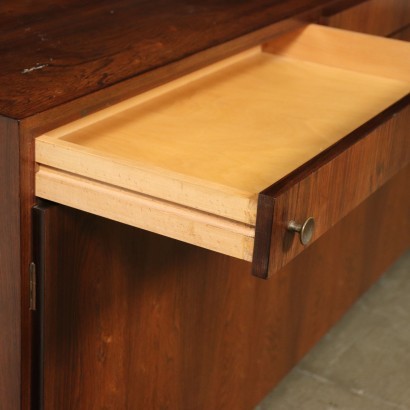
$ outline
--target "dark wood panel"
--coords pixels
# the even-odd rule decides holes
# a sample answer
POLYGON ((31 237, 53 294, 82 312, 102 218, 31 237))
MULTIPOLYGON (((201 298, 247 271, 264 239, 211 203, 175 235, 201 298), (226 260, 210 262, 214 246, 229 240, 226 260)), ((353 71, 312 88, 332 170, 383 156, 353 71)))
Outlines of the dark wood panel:
POLYGON ((323 18, 322 22, 327 25, 343 29, 362 32, 382 36, 388 36, 404 27, 410 23, 410 2, 407 0, 369 0, 345 10, 333 13, 329 10, 328 15, 323 18))
POLYGON ((20 202, 19 193, 19 150, 18 127, 16 122, 0 117, 0 370, 0 406, 2 410, 15 410, 20 409, 20 376, 21 357, 20 350, 21 346, 20 295, 20 219, 19 206, 20 202))
POLYGON ((250 410, 268 392, 341 316, 353 302, 410 244, 410 223, 408 215, 410 192, 404 189, 410 175, 409 167, 384 186, 270 280, 263 281, 251 276, 248 263, 64 207, 37 208, 43 224, 44 287, 44 387, 45 409, 155 409, 196 410, 221 409, 250 410))
POLYGON ((285 190, 277 191, 274 195, 274 207, 268 276, 272 275, 297 255, 307 249, 300 242, 297 234, 290 232, 287 228, 287 224, 292 220, 302 223, 309 217, 315 217, 315 229, 312 240, 316 240, 336 223, 410 162, 410 132, 408 126, 410 122, 410 108, 408 107, 377 128, 368 135, 310 174, 301 181, 285 190))
MULTIPOLYGON (((281 1, 263 0, 234 2, 230 0, 220 1, 215 0, 183 2, 132 0, 102 1, 93 0, 86 2, 62 0, 52 2, 45 0, 30 4, 4 0, 0 4, 0 24, 2 31, 0 46, 2 65, 0 76, 0 114, 19 119, 28 117, 104 88, 182 59, 286 19, 298 20, 304 18, 305 14, 331 4, 345 2, 333 0, 299 0, 281 1)), ((158 75, 162 77, 163 70, 158 75)))
MULTIPOLYGON (((161 2, 158 14, 158 3, 121 1, 116 2, 42 1, 28 4, 5 0, 0 5, 1 40, 0 111, 19 118, 39 113, 21 124, 19 142, 17 124, 6 119, 0 119, 0 276, 2 284, 0 288, 0 389, 1 409, 30 409, 31 363, 31 320, 34 314, 28 311, 28 266, 31 259, 31 228, 30 207, 33 202, 33 137, 46 130, 147 89, 266 39, 305 21, 315 20, 321 11, 316 6, 330 3, 351 5, 352 1, 293 0, 289 2, 209 2, 205 5, 161 2), (151 24, 152 19, 169 22, 168 15, 178 15, 177 27, 165 24, 165 28, 151 24), (84 95, 94 90, 104 90, 96 94, 84 95), (267 26, 280 20, 280 25, 267 26), (38 68, 23 73, 26 68, 38 68)), ((164 323, 170 334, 176 333, 173 320, 164 309, 161 297, 157 296, 159 311, 142 308, 131 299, 135 289, 121 302, 117 297, 107 308, 101 308, 101 323, 107 319, 108 331, 121 340, 116 345, 126 364, 119 370, 116 355, 105 358, 104 344, 93 327, 89 334, 80 309, 70 305, 77 297, 73 288, 67 310, 69 333, 80 350, 83 342, 91 342, 84 356, 96 347, 102 358, 89 357, 83 361, 90 369, 80 363, 74 351, 55 348, 55 361, 48 362, 50 369, 61 364, 63 373, 50 382, 50 389, 56 388, 55 402, 67 395, 69 404, 82 403, 84 390, 97 401, 94 408, 103 408, 105 398, 110 408, 117 408, 116 399, 126 407, 133 408, 132 403, 177 403, 190 409, 196 402, 196 395, 212 408, 217 408, 219 403, 236 406, 241 398, 245 376, 238 379, 230 371, 229 363, 235 362, 237 353, 246 352, 248 365, 237 364, 241 374, 249 369, 252 377, 255 365, 249 355, 249 337, 232 352, 228 342, 234 345, 236 335, 229 320, 226 324, 229 333, 217 353, 204 342, 213 342, 217 347, 225 326, 215 313, 202 313, 194 297, 211 307, 214 300, 211 294, 203 295, 202 285, 219 296, 228 293, 227 302, 220 308, 225 312, 232 312, 233 324, 238 322, 240 313, 250 325, 258 326, 249 317, 249 309, 262 313, 248 291, 254 282, 246 278, 240 285, 241 292, 246 295, 246 304, 236 313, 237 296, 230 286, 249 269, 248 265, 145 233, 128 233, 124 237, 141 244, 139 255, 148 250, 145 264, 135 280, 130 265, 135 257, 123 239, 106 254, 94 233, 86 235, 83 242, 93 249, 92 242, 96 240, 97 256, 102 253, 102 261, 125 282, 141 285, 142 299, 149 302, 150 286, 163 283, 155 273, 167 275, 168 269, 158 261, 154 271, 150 268, 157 246, 166 253, 166 262, 171 264, 171 294, 164 289, 168 306, 175 306, 173 297, 181 301, 181 309, 174 312, 180 323, 187 317, 188 326, 182 326, 183 336, 171 338, 169 349, 160 344, 158 358, 150 352, 150 345, 158 342, 157 334, 166 339, 154 323, 164 323), (182 375, 173 382, 173 357, 183 356, 182 375), (205 282, 198 282, 195 271, 198 260, 203 260, 207 261, 198 271, 210 276, 205 282), (119 397, 124 381, 135 377, 125 399, 119 397), (206 330, 209 322, 212 335, 204 337, 195 322, 198 317, 206 330), (143 322, 143 314, 159 321, 135 327, 131 320, 143 322), (206 391, 200 388, 202 382, 222 395, 209 397, 206 391), (218 281, 223 269, 229 272, 220 291, 218 281), (134 356, 130 354, 140 334, 142 341, 134 356), (238 402, 227 393, 231 385, 237 393, 238 402), (136 387, 147 388, 142 402, 136 387), (225 360, 213 369, 212 357, 225 360), (150 353, 139 368, 137 362, 146 352, 150 353), (193 291, 193 297, 188 297, 184 283, 193 291), (126 322, 114 323, 125 312, 126 322), (190 386, 194 389, 186 399, 182 398, 190 386), (57 355, 62 351, 70 358, 66 361, 57 355), (118 263, 109 261, 118 254, 122 255, 118 263), (184 254, 189 254, 192 261, 185 265, 184 254), (152 387, 157 377, 160 383, 155 391, 152 387), (72 316, 77 314, 80 331, 72 316), (186 313, 189 303, 192 307, 192 315, 186 313), (212 373, 222 374, 213 382, 212 373), (94 379, 95 370, 103 373, 94 379), (182 264, 182 275, 176 272, 182 264), (148 381, 141 384, 147 372, 148 381), (96 397, 103 391, 101 401, 96 397), (125 251, 117 249, 123 244, 125 251), (146 325, 148 337, 143 333, 146 325), (132 330, 123 333, 127 326, 132 330), (62 387, 67 380, 67 390, 62 387)), ((89 284, 84 286, 83 297, 95 302, 91 309, 82 298, 86 316, 93 319, 96 306, 105 306, 104 300, 111 282, 122 291, 124 286, 101 275, 101 292, 94 296, 89 284)), ((261 396, 291 361, 287 358, 272 378, 265 381, 256 378, 257 388, 244 398, 244 406, 261 396)), ((69 250, 63 255, 69 266, 62 269, 66 279, 71 268, 84 267, 77 259, 83 250, 76 248, 71 263, 69 250)), ((394 250, 377 245, 383 255, 374 262, 391 260, 403 242, 400 235, 394 250)), ((81 269, 73 278, 79 286, 84 278, 81 269)), ((57 302, 55 318, 66 309, 57 302)), ((115 225, 114 234, 119 238, 123 236, 122 229, 115 225)), ((77 229, 82 217, 74 217, 73 231, 77 229)), ((111 226, 102 223, 101 231, 106 235, 111 226)), ((63 225, 56 228, 56 235, 67 227, 63 225)), ((99 274, 101 265, 97 264, 93 273, 99 274)), ((84 217, 84 231, 90 222, 84 217)), ((387 202, 379 201, 381 211, 387 202)), ((59 268, 59 262, 54 260, 53 268, 59 268)), ((380 266, 373 265, 375 272, 380 272, 380 266)), ((354 272, 360 270, 360 258, 354 272)), ((88 262, 93 257, 81 256, 88 262)), ((90 409, 95 403, 87 401, 90 409)))
POLYGON ((254 253, 253 275, 263 278, 268 278, 305 249, 295 234, 287 230, 287 224, 292 220, 302 224, 308 217, 315 217, 316 226, 312 241, 318 238, 338 221, 383 184, 387 180, 408 163, 410 158, 410 143, 408 126, 410 109, 408 105, 409 95, 407 96, 318 155, 259 194, 254 253), (273 211, 273 217, 269 213, 269 209, 273 211), (271 231, 270 237, 265 231, 271 231))

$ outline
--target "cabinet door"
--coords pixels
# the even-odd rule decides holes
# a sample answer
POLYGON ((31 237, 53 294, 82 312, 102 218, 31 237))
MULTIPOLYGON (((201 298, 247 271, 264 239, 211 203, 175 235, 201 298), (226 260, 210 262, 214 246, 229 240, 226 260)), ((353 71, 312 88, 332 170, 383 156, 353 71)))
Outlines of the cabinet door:
POLYGON ((47 410, 97 409, 246 410, 252 409, 325 333, 410 243, 410 223, 408 215, 410 192, 403 189, 410 175, 409 166, 394 177, 282 269, 268 281, 261 281, 249 275, 250 263, 60 205, 44 204, 35 208, 38 247, 37 266, 41 289, 38 293, 38 313, 41 317, 38 378, 42 407, 47 410))

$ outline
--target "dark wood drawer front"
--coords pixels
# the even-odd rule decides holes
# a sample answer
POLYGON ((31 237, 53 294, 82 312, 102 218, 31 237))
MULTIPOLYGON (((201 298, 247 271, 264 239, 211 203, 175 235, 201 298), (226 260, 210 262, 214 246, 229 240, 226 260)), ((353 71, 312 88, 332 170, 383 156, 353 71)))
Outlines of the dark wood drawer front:
POLYGON ((403 28, 410 23, 410 2, 407 0, 370 0, 342 11, 335 11, 329 10, 328 15, 323 18, 322 22, 327 25, 333 27, 383 36, 388 36, 403 28))
POLYGON ((311 243, 315 241, 381 186, 410 161, 410 137, 409 133, 410 107, 400 109, 400 103, 382 115, 387 116, 386 121, 370 132, 363 127, 362 131, 358 130, 355 134, 367 135, 362 137, 352 134, 314 160, 294 172, 292 176, 280 181, 261 194, 255 241, 254 270, 256 276, 267 278, 276 272, 307 247, 299 241, 299 235, 288 230, 288 223, 292 220, 302 224, 309 216, 315 219, 315 228, 311 243), (266 226, 272 226, 272 231, 266 232, 266 226), (393 116, 394 109, 401 111, 393 116))

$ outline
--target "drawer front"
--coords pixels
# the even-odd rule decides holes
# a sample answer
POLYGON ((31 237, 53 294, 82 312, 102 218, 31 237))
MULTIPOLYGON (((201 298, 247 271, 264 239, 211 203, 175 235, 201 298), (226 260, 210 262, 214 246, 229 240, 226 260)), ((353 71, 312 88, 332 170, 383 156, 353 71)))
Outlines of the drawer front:
POLYGON ((382 36, 389 36, 403 28, 410 23, 410 2, 407 0, 369 0, 345 10, 339 12, 329 11, 327 16, 323 18, 322 22, 327 25, 332 27, 361 32, 382 36))
POLYGON ((395 106, 401 111, 396 115, 390 110, 381 115, 387 116, 387 120, 369 133, 369 129, 375 125, 369 124, 347 137, 318 158, 295 172, 289 177, 270 188, 261 195, 256 231, 254 261, 259 260, 254 265, 254 275, 265 278, 275 273, 306 248, 301 242, 299 234, 290 230, 288 225, 291 220, 301 224, 310 217, 314 218, 315 228, 310 244, 315 241, 375 191, 410 161, 410 138, 408 125, 410 120, 410 108, 400 108, 407 98, 395 106), (266 228, 270 223, 272 227, 270 234, 266 233, 266 228))

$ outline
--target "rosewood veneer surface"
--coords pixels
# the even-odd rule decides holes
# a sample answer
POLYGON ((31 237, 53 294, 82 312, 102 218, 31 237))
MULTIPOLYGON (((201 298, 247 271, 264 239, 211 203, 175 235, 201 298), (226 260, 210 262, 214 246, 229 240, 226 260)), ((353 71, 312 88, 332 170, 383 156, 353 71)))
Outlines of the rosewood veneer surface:
POLYGON ((344 216, 350 212, 372 193, 378 189, 410 162, 410 142, 408 128, 410 113, 407 97, 403 99, 355 132, 343 139, 332 149, 326 150, 260 194, 258 219, 256 230, 262 233, 255 245, 253 274, 263 278, 269 277, 297 255, 306 249, 297 239, 294 234, 289 232, 284 225, 288 221, 294 219, 302 221, 313 214, 315 218, 315 229, 314 238, 318 238, 344 216), (267 233, 267 226, 271 226, 271 237, 267 233))
MULTIPOLYGON (((331 4, 341 4, 346 1, 324 0, 296 0, 282 1, 262 0, 237 2, 228 0, 218 1, 213 0, 184 2, 180 1, 146 1, 139 0, 97 1, 61 0, 52 2, 43 0, 28 5, 12 0, 3 0, 0 6, 0 49, 2 53, 0 80, 0 114, 17 119, 25 118, 149 71, 181 60, 194 54, 219 45, 279 22, 289 19, 295 21, 310 18, 319 18, 321 9, 331 4)), ((222 52, 226 54, 235 52, 235 46, 222 52)), ((172 74, 161 71, 161 78, 172 74)), ((200 61, 195 61, 196 66, 204 64, 200 61)), ((261 40, 253 39, 254 45, 261 40)), ((157 78, 156 82, 165 81, 157 78)))

